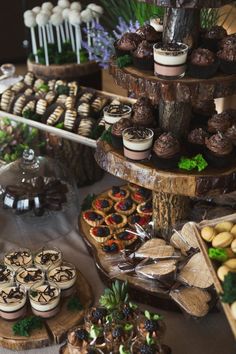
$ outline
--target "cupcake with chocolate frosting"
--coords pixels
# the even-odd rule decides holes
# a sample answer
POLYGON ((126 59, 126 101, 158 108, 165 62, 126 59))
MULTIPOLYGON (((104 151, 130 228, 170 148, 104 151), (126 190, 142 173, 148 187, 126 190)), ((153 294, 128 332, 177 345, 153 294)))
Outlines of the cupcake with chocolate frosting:
POLYGON ((138 46, 136 50, 133 53, 133 62, 134 66, 142 70, 153 70, 154 68, 154 62, 153 49, 153 45, 148 42, 147 40, 143 40, 138 46))
POLYGON ((213 135, 209 138, 205 139, 206 148, 207 148, 206 152, 206 156, 207 160, 211 165, 215 167, 222 168, 226 167, 232 162, 233 156, 232 151, 233 153, 233 146, 231 142, 226 136, 221 133, 217 132, 219 133, 213 135))
POLYGON ((140 97, 133 106, 133 111, 132 122, 135 126, 144 127, 149 127, 154 125, 155 121, 154 109, 153 107, 150 99, 146 97, 140 97))
POLYGON ((124 34, 123 35, 118 41, 117 40, 114 44, 115 49, 117 57, 118 56, 122 56, 128 54, 129 54, 134 51, 142 40, 142 39, 137 33, 133 33, 129 32, 124 34))
POLYGON ((201 43, 201 47, 208 49, 214 52, 215 52, 218 50, 220 42, 223 39, 227 36, 227 31, 221 26, 217 26, 217 25, 207 30, 202 33, 201 43))
POLYGON ((169 133, 164 133, 161 135, 159 137, 154 143, 153 151, 154 153, 153 160, 157 167, 163 169, 176 168, 180 157, 180 150, 181 152, 180 144, 178 140, 172 133, 168 132, 169 133))
POLYGON ((187 137, 189 147, 191 152, 197 153, 201 153, 204 151, 205 143, 205 139, 209 136, 207 132, 204 129, 200 128, 194 128, 188 135, 188 139, 187 137))
POLYGON ((221 41, 221 48, 217 53, 217 55, 220 61, 220 70, 227 74, 235 74, 236 72, 236 36, 229 39, 229 38, 222 43, 221 41))
POLYGON ((231 126, 232 122, 231 116, 225 111, 224 112, 217 114, 213 115, 208 121, 208 131, 211 133, 216 133, 218 132, 225 133, 230 126, 231 126))
POLYGON ((209 118, 210 118, 215 114, 217 113, 216 108, 215 102, 212 98, 212 100, 200 101, 201 100, 193 101, 192 106, 192 110, 193 118, 191 124, 192 126, 196 126, 199 127, 199 125, 206 125, 209 118))
POLYGON ((124 118, 122 118, 112 126, 111 133, 111 138, 112 144, 115 148, 120 149, 121 149, 123 145, 122 132, 127 128, 131 127, 132 124, 131 123, 130 119, 124 118))
POLYGON ((189 64, 188 68, 189 70, 188 72, 190 76, 198 78, 206 79, 211 77, 214 76, 218 69, 219 63, 219 61, 216 56, 213 52, 207 49, 203 48, 198 48, 194 50, 193 51, 191 55, 189 64))
POLYGON ((144 24, 146 25, 141 26, 136 32, 142 39, 147 41, 152 44, 159 42, 162 38, 162 34, 161 33, 156 31, 152 26, 148 24, 144 24))

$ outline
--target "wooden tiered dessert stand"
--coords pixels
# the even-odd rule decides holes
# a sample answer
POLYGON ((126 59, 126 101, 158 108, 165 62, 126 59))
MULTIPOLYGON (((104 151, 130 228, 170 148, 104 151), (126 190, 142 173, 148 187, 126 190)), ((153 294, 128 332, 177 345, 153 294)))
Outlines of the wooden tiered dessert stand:
MULTIPOLYGON (((122 151, 118 151, 105 142, 99 141, 95 157, 99 165, 105 170, 114 175, 149 189, 153 191, 153 211, 154 230, 156 234, 168 235, 176 224, 186 219, 189 209, 190 197, 194 197, 220 194, 236 190, 236 165, 221 170, 208 168, 202 173, 193 173, 178 171, 163 171, 153 167, 150 163, 137 163, 127 160, 123 155, 122 151)), ((113 60, 110 66, 110 72, 117 84, 131 92, 137 97, 146 96, 150 98, 152 102, 159 105, 159 125, 163 130, 170 131, 181 137, 188 134, 191 116, 191 106, 193 101, 211 100, 236 94, 236 75, 228 75, 220 74, 210 79, 194 79, 187 76, 177 80, 165 80, 155 77, 153 73, 139 70, 131 66, 120 69, 113 60)), ((231 2, 222 0, 154 0, 155 4, 166 7, 164 22, 163 42, 169 42, 174 41, 187 43, 192 49, 196 46, 200 29, 200 7, 218 7, 231 2)))

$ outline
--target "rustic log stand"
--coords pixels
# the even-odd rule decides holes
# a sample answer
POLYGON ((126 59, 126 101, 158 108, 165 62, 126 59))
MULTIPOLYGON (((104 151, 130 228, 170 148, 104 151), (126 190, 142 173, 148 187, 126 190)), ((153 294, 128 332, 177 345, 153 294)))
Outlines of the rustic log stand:
MULTIPOLYGON (((165 172, 154 168, 148 163, 135 163, 127 160, 120 151, 116 151, 112 146, 100 141, 98 144, 95 157, 99 165, 105 170, 119 177, 147 188, 152 189, 153 193, 153 217, 155 233, 167 236, 172 230, 174 225, 185 219, 189 210, 190 197, 203 196, 230 192, 236 188, 236 166, 224 170, 208 169, 202 173, 184 173, 180 171, 165 172)), ((225 97, 236 93, 236 75, 229 75, 217 74, 217 76, 207 80, 197 79, 186 77, 176 80, 163 80, 153 76, 152 72, 144 72, 132 67, 119 69, 113 60, 110 65, 110 72, 117 84, 131 92, 137 97, 146 96, 150 98, 154 104, 159 104, 159 123, 161 128, 173 132, 179 136, 183 136, 188 132, 191 115, 191 105, 194 100, 212 100, 216 98, 225 97)), ((200 8, 205 7, 219 7, 231 2, 222 0, 154 0, 155 4, 166 7, 164 22, 163 42, 168 42, 173 40, 186 43, 193 49, 196 45, 200 28, 200 8)))

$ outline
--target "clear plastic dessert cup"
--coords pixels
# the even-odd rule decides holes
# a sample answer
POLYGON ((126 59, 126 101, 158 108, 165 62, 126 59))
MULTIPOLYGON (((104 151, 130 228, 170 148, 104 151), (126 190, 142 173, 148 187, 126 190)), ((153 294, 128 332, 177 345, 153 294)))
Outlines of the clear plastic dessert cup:
POLYGON ((151 151, 153 140, 154 133, 151 129, 147 128, 136 128, 132 127, 124 130, 122 133, 123 140, 124 156, 132 160, 140 161, 149 158, 151 151))
POLYGON ((8 266, 7 267, 14 271, 21 267, 26 267, 32 265, 32 255, 30 250, 26 248, 18 248, 20 249, 11 250, 4 255, 4 264, 8 266))
POLYGON ((52 266, 58 266, 61 264, 62 260, 62 252, 58 249, 54 247, 47 247, 49 248, 44 247, 39 250, 36 253, 34 257, 34 262, 35 266, 46 271, 48 269, 52 266))
POLYGON ((14 272, 9 267, 5 265, 0 263, 0 289, 2 289, 9 286, 13 285, 14 279, 14 272))
POLYGON ((0 290, 0 315, 3 319, 8 320, 15 320, 20 318, 24 316, 26 312, 26 307, 27 293, 24 287, 16 285, 12 285, 14 286, 9 286, 4 288, 0 290))
POLYGON ((130 106, 121 104, 117 107, 122 107, 123 111, 123 112, 118 110, 116 114, 116 112, 109 112, 111 106, 106 106, 103 111, 104 118, 105 122, 105 129, 108 130, 112 125, 120 120, 120 119, 125 118, 129 118, 131 117, 132 109, 130 106))
POLYGON ((189 46, 183 43, 178 42, 176 43, 166 43, 168 44, 158 43, 154 44, 153 48, 154 52, 154 72, 157 77, 164 79, 177 79, 182 77, 185 75, 186 65, 188 50, 189 46))
POLYGON ((56 283, 61 290, 61 295, 64 297, 72 295, 75 289, 75 284, 77 277, 77 272, 75 267, 72 263, 64 262, 58 266, 51 266, 48 270, 47 274, 48 280, 53 282, 56 283))
POLYGON ((22 286, 28 291, 33 284, 38 283, 39 285, 39 283, 43 284, 45 279, 45 274, 43 270, 34 266, 30 266, 28 267, 22 267, 17 270, 15 276, 15 280, 17 284, 22 286))

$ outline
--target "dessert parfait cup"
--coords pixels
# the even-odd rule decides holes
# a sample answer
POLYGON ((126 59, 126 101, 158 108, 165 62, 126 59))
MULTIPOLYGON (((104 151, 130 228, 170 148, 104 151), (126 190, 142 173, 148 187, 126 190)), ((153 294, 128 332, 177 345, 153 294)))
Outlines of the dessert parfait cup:
POLYGON ((113 124, 117 122, 121 119, 123 118, 127 118, 129 119, 131 117, 132 109, 130 106, 121 104, 122 105, 117 106, 117 111, 114 111, 114 105, 111 112, 111 106, 106 106, 103 111, 104 118, 105 122, 105 129, 108 130, 113 124))
POLYGON ((125 322, 114 322, 106 324, 104 328, 104 335, 106 343, 106 346, 108 353, 117 354, 119 354, 119 349, 120 345, 124 345, 124 347, 130 346, 133 338, 135 337, 135 331, 133 323, 131 322, 123 321, 125 322))
POLYGON ((30 288, 29 292, 29 296, 32 312, 37 316, 44 318, 49 318, 55 316, 59 312, 60 308, 59 303, 60 303, 61 291, 59 287, 55 283, 51 282, 45 282, 42 285, 40 282, 35 284, 30 288))
POLYGON ((136 128, 132 127, 124 130, 122 134, 123 138, 124 156, 132 160, 140 161, 149 158, 151 151, 153 140, 154 133, 151 129, 147 128, 136 128))
POLYGON ((75 284, 77 277, 77 272, 75 267, 72 263, 64 262, 60 265, 55 267, 56 266, 51 266, 47 272, 47 276, 48 280, 54 282, 61 290, 61 296, 64 297, 69 296, 73 294, 75 290, 75 284))
POLYGON ((20 267, 26 267, 32 265, 32 255, 30 250, 26 248, 20 248, 16 250, 11 250, 4 255, 4 264, 13 271, 15 271, 20 267))
POLYGON ((61 264, 62 260, 62 252, 58 249, 54 247, 46 248, 44 247, 42 248, 36 252, 34 259, 34 262, 35 266, 46 271, 49 267, 54 266, 58 266, 61 264))
POLYGON ((16 271, 15 280, 17 284, 22 286, 28 291, 32 285, 36 283, 40 283, 42 284, 44 283, 45 275, 43 270, 38 268, 34 266, 30 266, 28 267, 22 267, 20 268, 16 271))
POLYGON ((167 346, 154 341, 152 344, 148 344, 145 338, 143 337, 139 337, 132 343, 131 348, 131 353, 134 354, 150 353, 151 354, 171 354, 171 349, 167 346))
POLYGON ((137 322, 137 329, 140 336, 146 338, 147 336, 148 335, 156 341, 160 343, 161 343, 164 337, 166 331, 166 327, 164 322, 160 319, 149 319, 144 315, 140 315, 137 322))
POLYGON ((189 47, 183 43, 178 42, 176 43, 166 43, 168 44, 158 43, 154 44, 153 48, 154 52, 154 72, 156 76, 162 79, 176 79, 181 78, 185 75, 187 56, 189 47))
POLYGON ((85 313, 84 319, 85 329, 89 332, 91 333, 92 328, 96 328, 96 331, 99 332, 96 339, 95 346, 99 348, 103 348, 105 346, 105 342, 104 335, 103 333, 105 324, 107 321, 106 317, 107 315, 107 311, 105 308, 101 307, 90 307, 85 313))
POLYGON ((0 315, 3 319, 10 320, 15 320, 20 318, 24 316, 26 312, 26 307, 27 293, 24 287, 16 285, 12 285, 14 286, 9 286, 4 288, 0 290, 0 315))
POLYGON ((14 273, 9 267, 5 265, 0 263, 0 289, 2 289, 9 286, 13 285, 14 277, 14 273))

